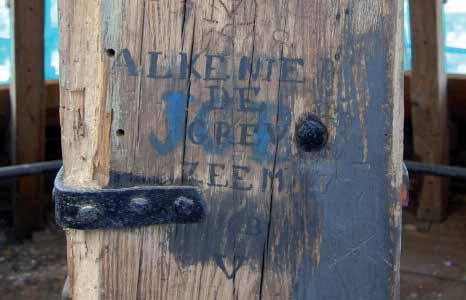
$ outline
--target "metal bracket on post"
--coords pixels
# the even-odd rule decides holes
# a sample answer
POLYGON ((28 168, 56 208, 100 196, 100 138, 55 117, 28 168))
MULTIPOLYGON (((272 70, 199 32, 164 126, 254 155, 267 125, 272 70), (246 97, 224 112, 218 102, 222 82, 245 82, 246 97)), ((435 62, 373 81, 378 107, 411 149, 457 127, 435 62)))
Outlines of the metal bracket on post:
POLYGON ((68 188, 63 185, 63 167, 56 176, 53 194, 55 205, 56 224, 66 228, 85 230, 127 228, 160 224, 193 223, 201 222, 205 216, 205 208, 201 193, 195 187, 189 186, 141 186, 126 188, 110 189, 80 189, 68 188))

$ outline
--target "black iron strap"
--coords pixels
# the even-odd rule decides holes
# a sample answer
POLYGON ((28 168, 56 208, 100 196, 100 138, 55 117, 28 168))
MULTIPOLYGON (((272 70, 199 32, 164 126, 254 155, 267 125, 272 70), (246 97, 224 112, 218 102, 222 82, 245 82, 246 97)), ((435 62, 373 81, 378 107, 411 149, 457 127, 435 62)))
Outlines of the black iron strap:
POLYGON ((56 223, 65 228, 79 229, 83 230, 127 228, 161 224, 186 223, 196 223, 202 221, 205 215, 205 208, 201 194, 197 188, 189 186, 144 186, 114 189, 80 189, 68 188, 63 185, 63 169, 61 169, 56 177, 53 195, 55 204, 56 223))

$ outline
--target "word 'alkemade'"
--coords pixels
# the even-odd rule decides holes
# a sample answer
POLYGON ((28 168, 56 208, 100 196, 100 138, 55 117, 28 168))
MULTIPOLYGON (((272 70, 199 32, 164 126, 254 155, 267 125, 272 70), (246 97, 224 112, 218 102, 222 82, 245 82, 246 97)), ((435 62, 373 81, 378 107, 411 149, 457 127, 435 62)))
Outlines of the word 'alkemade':
POLYGON ((232 79, 239 80, 251 80, 255 81, 259 80, 268 81, 277 80, 285 82, 295 82, 300 83, 304 82, 304 60, 301 58, 290 58, 284 57, 280 59, 270 58, 251 58, 243 55, 238 62, 234 61, 232 57, 220 54, 207 54, 203 55, 199 54, 188 55, 187 53, 181 52, 175 57, 167 57, 161 52, 148 52, 148 72, 142 65, 139 70, 134 58, 128 49, 122 49, 116 58, 113 68, 125 68, 130 76, 139 76, 141 72, 143 76, 156 80, 165 79, 174 79, 185 80, 189 79, 200 80, 215 80, 224 81, 232 79), (229 69, 231 65, 236 65, 235 70, 229 69))

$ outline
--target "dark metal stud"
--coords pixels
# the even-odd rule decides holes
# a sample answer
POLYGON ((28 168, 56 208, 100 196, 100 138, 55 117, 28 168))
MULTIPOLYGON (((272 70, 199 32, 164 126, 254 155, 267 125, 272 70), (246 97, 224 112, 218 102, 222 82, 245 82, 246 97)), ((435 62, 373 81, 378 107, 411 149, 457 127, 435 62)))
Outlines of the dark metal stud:
POLYGON ((99 215, 98 210, 95 206, 89 205, 85 206, 83 206, 79 208, 76 218, 80 219, 85 224, 90 224, 94 222, 98 219, 99 215))
POLYGON ((134 212, 141 213, 146 209, 149 204, 149 202, 146 198, 142 197, 137 197, 130 200, 130 207, 134 212))
POLYGON ((193 212, 194 206, 194 202, 193 200, 183 196, 181 196, 177 198, 174 203, 175 205, 175 209, 178 214, 185 216, 190 216, 193 212))
POLYGON ((328 132, 326 126, 320 121, 318 117, 312 114, 308 113, 302 116, 299 120, 296 125, 295 132, 295 137, 298 148, 306 152, 318 151, 322 149, 327 143, 328 139, 328 132))

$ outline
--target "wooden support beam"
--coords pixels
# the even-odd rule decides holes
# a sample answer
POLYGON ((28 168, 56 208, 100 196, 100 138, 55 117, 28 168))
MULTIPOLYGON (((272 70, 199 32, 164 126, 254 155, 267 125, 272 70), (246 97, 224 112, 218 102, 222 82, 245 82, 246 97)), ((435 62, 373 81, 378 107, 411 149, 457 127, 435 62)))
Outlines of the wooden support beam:
POLYGON ((206 201, 207 215, 203 223, 161 225, 123 230, 67 231, 68 263, 70 293, 73 299, 346 299, 398 299, 401 210, 403 110, 402 91, 402 0, 397 1, 207 0, 192 1, 96 0, 59 0, 61 113, 65 185, 72 187, 121 187, 145 184, 198 186, 206 201), (297 146, 297 135, 308 136, 310 144, 322 142, 324 147, 309 153, 297 146), (327 128, 327 133, 301 126, 306 118, 320 120, 327 128))
MULTIPOLYGON (((59 118, 58 114, 59 104, 59 89, 58 80, 46 80, 45 84, 46 106, 46 126, 59 126, 59 118)), ((10 90, 9 85, 0 85, 0 135, 2 135, 8 130, 9 126, 8 122, 10 118, 10 90)))
MULTIPOLYGON (((445 70, 444 36, 443 27, 443 0, 411 0, 410 5, 412 45, 412 54, 413 58, 412 67, 411 92, 412 102, 412 114, 415 152, 421 162, 448 164, 449 137, 447 109, 447 78, 445 70)), ((420 197, 418 215, 419 219, 429 221, 439 221, 443 219, 446 213, 447 195, 447 180, 430 176, 424 176, 420 197)))
MULTIPOLYGON (((11 116, 11 161, 18 164, 35 162, 44 160, 45 115, 44 52, 44 0, 29 1, 11 0, 10 5, 12 11, 13 37, 11 94, 10 102, 11 116)), ((42 212, 44 204, 41 195, 42 181, 40 177, 26 177, 18 180, 17 193, 14 202, 14 213, 15 231, 18 238, 24 238, 30 236, 32 231, 42 226, 42 212)))

